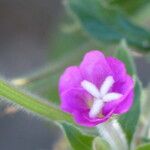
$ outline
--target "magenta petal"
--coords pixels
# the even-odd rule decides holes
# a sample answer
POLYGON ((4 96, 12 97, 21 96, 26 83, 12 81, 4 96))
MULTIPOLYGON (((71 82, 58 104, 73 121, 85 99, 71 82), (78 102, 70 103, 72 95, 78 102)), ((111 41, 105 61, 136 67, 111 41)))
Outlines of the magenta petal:
POLYGON ((95 50, 88 52, 84 57, 84 58, 80 65, 80 68, 83 78, 93 83, 94 83, 98 88, 107 76, 112 75, 112 72, 105 58, 105 57, 102 52, 101 52, 97 50, 95 50))
POLYGON ((120 104, 121 100, 122 99, 118 100, 106 103, 103 108, 102 110, 102 114, 105 115, 109 114, 110 112, 120 104))
POLYGON ((126 74, 124 77, 124 78, 121 82, 121 80, 117 82, 113 85, 112 90, 114 92, 118 92, 124 95, 125 95, 130 92, 131 88, 132 90, 134 86, 134 81, 133 80, 130 76, 126 74))
POLYGON ((62 93, 62 92, 67 90, 71 88, 79 88, 80 86, 81 81, 83 80, 79 69, 77 66, 70 66, 72 67, 68 67, 62 75, 59 82, 59 92, 62 93))
POLYGON ((112 115, 113 111, 108 114, 105 116, 101 118, 95 118, 93 119, 89 118, 89 111, 88 110, 86 111, 80 112, 76 112, 73 114, 76 122, 81 125, 83 126, 92 127, 104 122, 106 122, 112 115))
POLYGON ((131 89, 128 94, 127 92, 126 95, 122 95, 124 96, 120 99, 118 100, 115 100, 111 102, 106 103, 105 106, 104 106, 102 111, 103 115, 106 115, 113 110, 115 111, 112 113, 118 114, 127 112, 130 107, 131 107, 133 100, 133 95, 130 94, 133 93, 131 89))
POLYGON ((134 96, 133 89, 128 95, 116 108, 114 112, 114 114, 122 114, 128 112, 131 107, 133 103, 133 100, 134 96))
POLYGON ((116 82, 121 80, 122 81, 127 78, 125 77, 126 75, 126 69, 124 63, 117 59, 118 58, 111 57, 107 57, 106 59, 110 67, 113 72, 114 75, 113 76, 116 82))
POLYGON ((61 109, 67 112, 72 113, 75 111, 81 112, 86 110, 88 109, 87 102, 90 98, 91 100, 91 96, 87 94, 84 90, 80 89, 75 89, 73 88, 69 90, 65 92, 64 92, 60 95, 61 97, 61 109))
POLYGON ((118 92, 124 95, 123 96, 121 99, 114 101, 106 103, 104 107, 103 108, 103 114, 105 115, 109 113, 113 109, 116 107, 115 112, 116 114, 127 112, 130 107, 131 107, 133 100, 133 93, 134 83, 131 77, 127 75, 124 77, 126 77, 126 81, 124 82, 116 82, 113 87, 112 90, 114 92, 118 92), (122 110, 121 112, 121 108, 122 106, 122 110))
MULTIPOLYGON (((94 50, 87 53, 84 58, 79 67, 75 66, 68 67, 63 74, 60 79, 59 84, 59 90, 61 101, 61 109, 66 112, 70 113, 74 118, 75 122, 83 126, 92 127, 98 124, 105 122, 114 114, 122 114, 127 112, 131 107, 133 102, 134 92, 134 83, 132 77, 127 74, 126 69, 124 63, 116 58, 110 57, 105 58, 102 52, 94 50), (117 100, 113 100, 108 102, 104 101, 103 96, 99 97, 99 93, 95 97, 90 94, 91 90, 92 86, 85 87, 81 87, 81 82, 85 80, 91 82, 100 89, 102 85, 107 92, 108 87, 109 89, 108 93, 114 92, 122 94, 121 98, 117 100), (103 105, 102 112, 103 116, 99 118, 98 113, 96 118, 89 117, 89 113, 92 106, 91 100, 92 101, 100 98, 103 101, 104 107, 103 105), (109 85, 102 84, 108 76, 113 76, 114 82, 112 86, 107 82, 109 85), (90 90, 86 90, 89 88, 90 90)), ((98 109, 100 108, 95 108, 98 109)))

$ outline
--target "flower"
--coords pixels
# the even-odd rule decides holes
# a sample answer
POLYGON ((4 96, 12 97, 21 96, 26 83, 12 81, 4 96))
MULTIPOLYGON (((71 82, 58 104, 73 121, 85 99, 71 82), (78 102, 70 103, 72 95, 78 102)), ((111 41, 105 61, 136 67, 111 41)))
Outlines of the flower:
POLYGON ((88 52, 87 52, 83 59, 83 60, 79 66, 72 66, 67 68, 60 78, 59 85, 59 90, 61 102, 61 109, 66 112, 70 113, 74 118, 75 122, 80 125, 90 127, 96 126, 96 125, 106 121, 114 115, 119 115, 127 112, 131 107, 133 102, 134 92, 134 83, 132 77, 127 74, 126 69, 124 63, 116 58, 112 57, 105 57, 103 53, 97 50, 93 50, 88 52))

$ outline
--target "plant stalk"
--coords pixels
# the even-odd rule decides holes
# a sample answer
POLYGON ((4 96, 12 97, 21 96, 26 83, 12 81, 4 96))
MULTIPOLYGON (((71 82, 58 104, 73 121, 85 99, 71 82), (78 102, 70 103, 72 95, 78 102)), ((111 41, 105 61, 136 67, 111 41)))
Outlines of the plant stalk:
POLYGON ((57 107, 56 106, 49 103, 45 101, 40 99, 40 98, 23 91, 20 90, 4 81, 5 80, 0 80, 0 97, 7 101, 17 105, 18 106, 28 111, 34 113, 32 114, 36 114, 49 120, 60 121, 67 121, 71 123, 73 123, 71 116, 63 112, 57 107))
POLYGON ((118 120, 111 120, 113 121, 109 121, 102 124, 99 124, 97 127, 97 129, 101 137, 106 141, 107 141, 110 146, 111 150, 128 150, 128 146, 127 141, 121 127, 117 121, 118 120))

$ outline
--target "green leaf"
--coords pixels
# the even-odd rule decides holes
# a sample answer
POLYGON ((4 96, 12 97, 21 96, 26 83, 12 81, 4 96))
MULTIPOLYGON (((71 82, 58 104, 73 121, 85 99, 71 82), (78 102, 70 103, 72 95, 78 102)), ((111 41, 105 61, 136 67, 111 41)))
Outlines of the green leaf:
POLYGON ((150 139, 146 137, 142 137, 144 138, 141 138, 142 143, 150 143, 150 139))
MULTIPOLYGON (((64 57, 64 55, 68 55, 69 52, 69 55, 71 51, 77 50, 83 48, 83 46, 86 42, 87 44, 88 39, 86 35, 85 35, 83 31, 82 32, 80 27, 79 29, 73 29, 76 30, 71 32, 59 31, 59 32, 54 40, 53 45, 53 47, 50 54, 50 60, 56 60, 57 58, 64 57)), ((68 25, 69 26, 65 25, 68 26, 64 28, 72 28, 68 25)))
POLYGON ((108 144, 109 143, 107 143, 102 139, 100 137, 96 137, 93 142, 93 150, 110 150, 110 148, 108 144))
POLYGON ((106 4, 112 7, 116 7, 120 9, 130 15, 130 14, 134 14, 138 12, 140 10, 146 5, 150 2, 150 1, 146 0, 132 0, 134 1, 130 0, 100 0, 103 2, 105 1, 106 4))
POLYGON ((149 50, 150 48, 150 32, 149 32, 142 28, 130 22, 126 17, 116 10, 111 9, 104 6, 103 6, 99 0, 68 0, 68 4, 72 10, 78 18, 85 31, 89 34, 89 36, 101 41, 108 42, 117 42, 121 40, 122 39, 126 39, 126 41, 130 44, 139 48, 144 48, 142 49, 149 50))
POLYGON ((131 144, 132 139, 136 130, 137 125, 138 123, 140 112, 140 106, 141 90, 141 85, 138 79, 136 79, 135 83, 135 87, 134 92, 135 90, 134 102, 132 107, 129 112, 125 114, 120 116, 119 119, 120 120, 118 120, 122 127, 125 133, 129 144, 131 144))
POLYGON ((124 42, 126 41, 122 41, 116 52, 115 56, 119 59, 123 61, 125 63, 127 70, 130 75, 132 75, 136 74, 136 70, 134 62, 129 49, 128 48, 126 43, 124 42))
MULTIPOLYGON (((131 109, 128 113, 125 114, 120 116, 119 121, 125 133, 128 140, 129 145, 131 142, 136 129, 137 124, 139 119, 140 111, 140 105, 141 91, 142 89, 140 81, 139 81, 137 77, 135 80, 135 84, 134 93, 135 91, 134 101, 133 105, 131 109)), ((115 56, 124 62, 126 66, 127 70, 130 75, 135 76, 136 72, 135 65, 133 59, 127 46, 124 41, 123 41, 119 47, 115 56)))
POLYGON ((142 145, 140 145, 139 148, 138 146, 136 150, 150 150, 150 144, 144 144, 142 145))
POLYGON ((92 136, 86 135, 84 134, 78 129, 74 126, 67 123, 61 123, 62 126, 69 141, 71 145, 74 150, 92 150, 92 145, 94 137, 92 136))
POLYGON ((1 98, 7 101, 17 105, 18 106, 19 106, 25 110, 31 112, 40 116, 47 119, 57 121, 65 121, 63 120, 70 122, 70 123, 74 123, 70 115, 67 114, 63 112, 57 107, 56 106, 49 103, 44 102, 44 101, 37 97, 22 91, 2 80, 0 80, 0 98, 1 98))

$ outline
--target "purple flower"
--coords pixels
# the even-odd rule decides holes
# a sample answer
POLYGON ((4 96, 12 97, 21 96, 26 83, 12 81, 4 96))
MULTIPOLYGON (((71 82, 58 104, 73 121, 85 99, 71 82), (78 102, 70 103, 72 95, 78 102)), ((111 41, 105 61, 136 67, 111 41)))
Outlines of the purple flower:
POLYGON ((131 108, 133 102, 134 90, 134 83, 131 77, 127 74, 126 69, 124 63, 117 59, 113 57, 105 57, 102 52, 96 50, 92 50, 85 55, 83 60, 79 66, 72 66, 67 68, 63 74, 60 79, 59 86, 59 90, 61 101, 61 109, 66 112, 72 114, 76 122, 77 123, 83 126, 91 127, 106 121, 113 115, 117 115, 125 113, 131 108))

